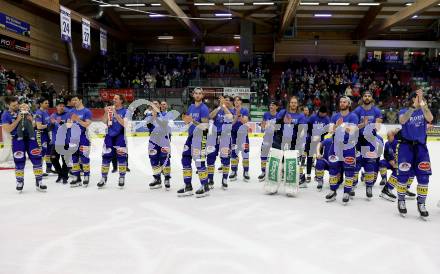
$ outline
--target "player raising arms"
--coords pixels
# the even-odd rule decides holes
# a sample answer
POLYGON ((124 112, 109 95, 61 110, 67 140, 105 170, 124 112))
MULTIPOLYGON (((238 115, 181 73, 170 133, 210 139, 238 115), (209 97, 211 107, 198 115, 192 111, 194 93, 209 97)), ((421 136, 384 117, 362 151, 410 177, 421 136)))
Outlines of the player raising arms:
POLYGON ((185 187, 177 191, 179 197, 188 196, 193 195, 192 178, 192 160, 195 161, 201 186, 196 192, 196 197, 203 197, 209 195, 209 188, 205 163, 203 143, 206 142, 207 129, 207 125, 209 121, 209 109, 203 102, 203 90, 200 88, 195 88, 193 92, 194 103, 189 106, 187 113, 183 117, 184 122, 189 126, 188 133, 188 137, 185 143, 182 155, 182 160, 183 172, 185 187), (195 130, 203 131, 201 140, 197 140, 199 136, 194 135, 195 130), (200 142, 201 141, 201 145, 199 148, 198 146, 200 142), (194 137, 198 137, 193 142, 194 137), (202 122, 206 125, 201 125, 202 122))
POLYGON ((238 153, 241 151, 242 156, 243 174, 243 178, 245 182, 250 181, 249 170, 249 142, 248 129, 245 124, 249 121, 249 110, 242 107, 242 98, 237 95, 234 99, 234 108, 232 111, 234 118, 232 126, 231 139, 231 145, 232 149, 231 158, 231 173, 229 177, 230 180, 233 181, 237 180, 237 173, 239 161, 238 153), (237 140, 239 136, 245 134, 245 140, 237 140), (241 147, 237 146, 241 145, 241 147))
POLYGON ((125 184, 125 176, 127 169, 127 149, 125 137, 125 128, 126 124, 125 117, 127 113, 127 109, 124 107, 125 99, 122 95, 116 94, 113 99, 113 106, 106 107, 103 121, 108 126, 104 142, 102 157, 102 164, 101 169, 102 177, 97 186, 100 188, 104 187, 107 181, 110 164, 115 152, 118 162, 119 178, 118 187, 123 188, 125 184))
POLYGON ((261 173, 258 177, 258 181, 264 181, 266 176, 266 171, 267 161, 274 134, 274 125, 276 121, 276 117, 278 110, 278 103, 272 100, 269 106, 269 111, 264 113, 263 117, 263 121, 261 123, 261 128, 264 133, 263 140, 261 147, 260 161, 261 163, 261 173))
POLYGON ((330 165, 329 170, 330 193, 326 197, 326 201, 335 201, 337 194, 337 190, 342 182, 341 178, 345 174, 344 189, 344 194, 342 200, 344 204, 348 203, 350 198, 350 193, 352 189, 354 180, 356 165, 356 151, 355 147, 357 138, 350 138, 350 135, 357 131, 358 119, 357 115, 350 112, 351 100, 348 96, 342 96, 339 101, 339 108, 340 112, 333 115, 331 119, 331 132, 335 134, 333 146, 329 160, 330 165), (343 171, 344 174, 340 173, 343 171))
POLYGON ((73 132, 71 131, 70 139, 70 143, 78 142, 78 149, 72 156, 72 160, 73 164, 72 169, 72 175, 76 177, 70 182, 70 186, 73 187, 81 186, 82 181, 80 175, 81 170, 80 165, 81 163, 83 171, 84 179, 83 183, 84 187, 88 187, 90 172, 90 160, 89 156, 90 148, 90 142, 86 134, 86 129, 90 126, 91 122, 92 115, 89 109, 84 107, 81 95, 73 95, 71 102, 74 107, 69 111, 70 117, 68 123, 73 123, 79 126, 81 131, 80 133, 79 140, 77 140, 78 136, 74 136, 73 132))
POLYGON ((26 152, 33 165, 33 170, 36 180, 36 184, 37 190, 44 191, 48 188, 42 183, 42 161, 41 150, 39 147, 35 137, 35 132, 32 127, 33 118, 29 111, 29 107, 25 104, 19 105, 18 99, 15 97, 6 97, 5 102, 8 108, 2 115, 2 125, 6 132, 10 133, 12 138, 12 152, 15 165, 16 186, 16 190, 20 192, 23 190, 24 180, 24 171, 26 160, 26 152), (30 125, 30 130, 25 129, 30 125))
POLYGON ((410 176, 416 176, 418 181, 417 190, 417 207, 421 217, 428 217, 429 214, 425 206, 425 202, 428 192, 429 177, 432 173, 430 158, 427 146, 427 123, 432 122, 433 116, 423 96, 423 91, 419 89, 415 92, 411 93, 408 99, 408 107, 401 110, 399 114, 399 121, 402 126, 402 129, 397 136, 398 144, 396 149, 397 167, 397 176, 398 208, 400 215, 405 216, 407 212, 405 200, 407 189, 407 183, 410 176))
MULTIPOLYGON (((211 151, 209 151, 209 146, 207 146, 207 158, 208 178, 208 182, 211 188, 215 187, 214 186, 214 179, 215 163, 216 159, 219 154, 222 132, 224 135, 226 131, 230 133, 230 129, 227 131, 227 127, 231 128, 232 118, 232 102, 233 98, 220 96, 219 101, 219 106, 210 113, 210 119, 213 119, 213 124, 216 128, 216 140, 214 149, 211 151)), ((222 171, 222 188, 225 189, 228 187, 228 181, 230 161, 230 142, 229 145, 220 151, 220 156, 222 171)), ((230 139, 230 136, 226 137, 230 139)))
POLYGON ((377 134, 376 129, 378 125, 382 123, 383 117, 379 108, 374 105, 374 100, 370 91, 365 91, 362 97, 360 105, 352 112, 357 115, 359 122, 358 126, 359 130, 359 137, 357 145, 357 151, 362 152, 361 148, 364 147, 368 147, 368 151, 365 155, 361 153, 361 166, 364 170, 365 174, 364 178, 366 185, 366 195, 368 199, 372 199, 372 189, 377 177, 377 172, 379 169, 379 153, 372 153, 375 149, 372 143, 366 139, 365 128, 371 124, 376 124, 373 130, 372 135, 377 138, 377 134))

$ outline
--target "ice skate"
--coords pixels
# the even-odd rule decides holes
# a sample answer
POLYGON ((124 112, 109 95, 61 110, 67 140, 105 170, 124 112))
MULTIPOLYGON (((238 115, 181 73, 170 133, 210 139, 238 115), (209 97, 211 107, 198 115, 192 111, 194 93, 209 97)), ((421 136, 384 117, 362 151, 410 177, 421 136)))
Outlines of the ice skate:
POLYGON ((164 182, 165 190, 169 191, 170 189, 170 179, 165 179, 164 182))
POLYGON ((84 176, 83 185, 83 187, 87 188, 89 184, 89 176, 84 176))
POLYGON ((222 188, 223 190, 227 190, 228 188, 228 186, 227 179, 222 179, 222 188))
POLYGON ((162 186, 161 179, 155 178, 154 181, 149 184, 150 189, 157 189, 162 188, 162 186))
POLYGON ((406 192, 406 199, 413 200, 416 198, 416 194, 408 190, 406 192))
POLYGON ((36 182, 36 187, 37 191, 44 192, 47 190, 47 186, 42 182, 42 180, 36 182))
POLYGON ((16 185, 16 190, 20 193, 22 192, 24 184, 24 182, 17 182, 16 185))
POLYGON ((386 200, 393 202, 396 200, 396 196, 391 192, 387 186, 384 186, 382 190, 380 195, 379 196, 386 200))
POLYGON ((424 203, 417 203, 418 212, 419 212, 421 218, 424 219, 428 217, 429 215, 428 211, 427 211, 424 203))
POLYGON ((108 178, 100 178, 102 179, 98 182, 97 186, 98 188, 102 188, 106 185, 107 179, 108 178))
POLYGON ((63 179, 61 175, 58 175, 58 176, 55 182, 58 183, 62 182, 63 179))
POLYGON ((349 194, 350 194, 350 199, 353 200, 355 196, 355 191, 352 189, 349 194))
POLYGON ((236 181, 237 179, 237 175, 236 171, 232 171, 230 175, 229 176, 229 180, 232 181, 236 181))
POLYGON ((259 182, 261 182, 265 180, 266 174, 265 172, 262 172, 258 177, 259 182))
POLYGON ((208 196, 209 194, 210 189, 208 184, 204 184, 206 185, 203 185, 195 192, 196 196, 196 198, 200 198, 208 196))
POLYGON ((343 196, 342 201, 344 205, 347 205, 350 199, 350 194, 348 193, 344 193, 343 196))
POLYGON ((191 184, 187 184, 186 186, 185 184, 185 187, 177 191, 178 197, 182 197, 189 196, 193 195, 193 189, 191 184))
POLYGON ((250 178, 249 174, 246 170, 244 173, 243 171, 243 181, 245 182, 249 182, 250 178))
POLYGON ((397 204, 398 208, 398 210, 401 216, 404 217, 405 217, 407 213, 406 204, 405 200, 399 200, 397 204))
POLYGON ((385 177, 381 179, 380 184, 382 186, 384 186, 387 182, 387 181, 386 177, 385 177))
POLYGON ((75 188, 73 187, 78 187, 82 185, 82 181, 80 177, 78 176, 70 182, 70 187, 75 188))
POLYGON ((318 182, 317 180, 317 189, 318 191, 322 191, 323 185, 323 180, 319 180, 318 182))
POLYGON ((125 183, 125 177, 119 177, 118 186, 118 187, 122 189, 123 187, 124 189, 125 183))
POLYGON ((366 196, 368 200, 371 200, 373 196, 372 192, 372 188, 371 186, 367 186, 366 189, 366 196))
POLYGON ((300 175, 299 184, 299 188, 308 188, 306 181, 305 175, 300 175))
POLYGON ((306 177, 306 183, 310 183, 311 181, 311 176, 309 173, 306 177))
POLYGON ((335 191, 329 191, 331 192, 327 194, 325 198, 327 202, 331 202, 336 200, 337 192, 335 191))
POLYGON ((214 189, 214 180, 213 179, 209 179, 208 182, 208 186, 211 188, 209 189, 214 189))

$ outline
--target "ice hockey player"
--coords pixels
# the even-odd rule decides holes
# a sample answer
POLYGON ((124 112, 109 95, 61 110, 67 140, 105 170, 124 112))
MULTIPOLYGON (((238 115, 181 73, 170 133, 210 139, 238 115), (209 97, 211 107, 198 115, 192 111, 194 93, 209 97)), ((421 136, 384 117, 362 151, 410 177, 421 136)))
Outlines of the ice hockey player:
POLYGON ((432 122, 433 116, 423 95, 423 90, 419 89, 415 92, 411 93, 408 99, 408 107, 401 110, 399 114, 399 122, 403 126, 397 137, 398 143, 396 150, 397 166, 397 177, 398 183, 397 187, 398 199, 398 210, 401 215, 405 216, 407 212, 405 200, 406 196, 408 179, 415 174, 418 183, 417 188, 417 207, 421 217, 428 217, 429 214, 425 206, 425 202, 428 192, 429 177, 432 173, 429 153, 427 145, 427 123, 432 122))
POLYGON ((200 88, 195 88, 192 94, 194 99, 194 103, 190 105, 186 113, 183 117, 184 122, 189 125, 188 132, 188 137, 185 143, 182 155, 182 159, 183 173, 185 186, 177 192, 179 197, 188 196, 193 195, 192 178, 192 162, 194 159, 201 184, 201 187, 196 192, 196 197, 204 197, 208 195, 210 189, 208 183, 206 167, 205 163, 204 146, 206 139, 208 129, 209 117, 209 109, 203 102, 203 90, 200 88))
POLYGON ((37 101, 39 108, 35 114, 36 134, 36 138, 42 152, 42 156, 44 161, 46 165, 46 171, 42 176, 46 176, 51 173, 51 174, 56 173, 52 169, 52 165, 50 157, 51 153, 50 144, 49 130, 50 124, 50 116, 48 112, 49 102, 46 98, 41 98, 37 101))
MULTIPOLYGON (((374 100, 370 91, 364 91, 360 104, 353 112, 358 118, 359 122, 358 126, 359 130, 359 139, 356 148, 359 153, 360 151, 360 160, 358 157, 357 161, 361 161, 360 167, 364 169, 364 176, 363 176, 366 186, 366 195, 369 200, 374 196, 372 190, 377 177, 378 164, 378 160, 380 156, 379 151, 376 150, 379 148, 371 143, 376 142, 378 138, 376 129, 379 127, 382 122, 383 118, 382 114, 379 108, 374 105, 374 100), (368 150, 363 151, 361 147, 368 148, 368 150), (368 134, 365 129, 366 129, 372 132, 368 134), (367 138, 372 138, 371 140, 367 140, 367 138)), ((383 149, 383 142, 381 145, 383 149)))
POLYGON ((8 110, 3 112, 2 117, 2 125, 6 132, 10 133, 12 138, 12 153, 15 165, 16 186, 16 190, 20 192, 23 190, 24 182, 24 171, 26 160, 26 153, 33 164, 33 172, 35 176, 37 190, 44 191, 48 188, 42 181, 42 158, 41 151, 36 140, 34 130, 30 131, 25 129, 25 118, 29 123, 33 123, 33 118, 29 111, 29 107, 25 104, 19 105, 18 99, 15 97, 6 97, 5 102, 8 107, 8 110), (19 126, 22 130, 17 130, 19 126))
POLYGON ((250 180, 249 169, 249 142, 248 129, 246 124, 249 120, 249 110, 242 107, 242 98, 237 95, 234 99, 234 108, 232 111, 234 118, 232 125, 231 140, 231 146, 232 150, 231 157, 231 173, 229 177, 230 180, 233 181, 237 180, 237 173, 239 161, 239 153, 241 152, 242 157, 243 175, 243 179, 246 183, 250 180), (241 140, 237 140, 243 136, 245 137, 241 140))
MULTIPOLYGON (((333 137, 326 139, 318 144, 316 155, 315 178, 315 179, 317 183, 317 187, 318 191, 321 191, 323 187, 324 181, 324 175, 325 171, 329 171, 330 166, 329 161, 330 152, 332 148, 333 144, 333 137)), ((339 175, 342 176, 342 174, 339 175)))
POLYGON ((72 155, 72 174, 75 178, 70 182, 70 186, 73 187, 81 186, 82 183, 86 188, 89 184, 90 170, 90 160, 89 156, 90 150, 90 141, 86 135, 86 131, 89 126, 91 122, 92 115, 89 109, 84 107, 81 95, 73 95, 71 101, 74 108, 71 109, 69 113, 70 115, 68 123, 78 125, 80 129, 80 136, 76 136, 72 130, 70 132, 70 145, 74 145, 78 144, 78 148, 76 152, 72 155), (82 165, 82 169, 84 177, 84 181, 82 182, 80 174, 81 170, 80 164, 82 165))
POLYGON ((232 111, 233 107, 232 104, 233 98, 220 96, 219 99, 219 106, 210 113, 210 117, 213 121, 213 127, 215 127, 216 135, 214 140, 215 144, 207 144, 207 159, 208 179, 208 183, 211 189, 214 187, 214 180, 215 162, 220 153, 221 166, 222 168, 222 188, 227 190, 228 186, 228 181, 230 162, 230 144, 232 120, 232 111), (220 150, 221 136, 225 138, 229 138, 229 145, 227 144, 220 150))
POLYGON ((358 130, 357 126, 359 121, 357 115, 350 112, 351 100, 348 96, 342 96, 339 101, 339 108, 340 112, 333 115, 331 119, 331 132, 335 134, 334 138, 334 143, 329 157, 330 167, 329 173, 330 177, 330 193, 326 197, 327 202, 336 200, 337 190, 342 182, 340 179, 342 169, 345 177, 344 184, 344 192, 342 201, 345 205, 349 202, 354 180, 356 165, 356 147, 357 138, 350 138, 350 136, 357 136, 353 133, 358 130))
POLYGON ((258 181, 264 181, 266 176, 266 172, 267 160, 272 142, 275 129, 276 116, 278 112, 278 103, 275 101, 271 101, 269 106, 269 110, 263 114, 263 119, 261 123, 261 130, 264 132, 263 141, 261 145, 261 152, 260 156, 261 168, 261 173, 258 177, 258 181))
POLYGON ((103 153, 102 151, 101 179, 97 185, 99 189, 106 186, 110 164, 113 157, 113 153, 117 154, 119 177, 118 186, 122 189, 125 185, 125 179, 127 164, 127 147, 125 137, 125 132, 127 109, 124 107, 125 99, 122 95, 116 94, 113 99, 113 105, 105 108, 105 112, 103 117, 103 121, 107 126, 107 132, 104 140, 103 153))

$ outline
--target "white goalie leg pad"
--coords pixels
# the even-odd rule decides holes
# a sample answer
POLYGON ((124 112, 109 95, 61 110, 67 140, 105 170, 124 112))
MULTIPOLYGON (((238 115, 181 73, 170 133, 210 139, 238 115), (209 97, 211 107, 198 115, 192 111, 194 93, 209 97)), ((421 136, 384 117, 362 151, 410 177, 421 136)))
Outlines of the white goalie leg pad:
POLYGON ((282 167, 283 151, 277 149, 271 148, 269 154, 267 162, 266 175, 266 179, 264 185, 264 191, 269 194, 276 194, 282 181, 282 167))
POLYGON ((300 166, 300 154, 298 150, 288 150, 284 152, 284 169, 285 187, 285 191, 287 196, 296 196, 299 191, 300 166))

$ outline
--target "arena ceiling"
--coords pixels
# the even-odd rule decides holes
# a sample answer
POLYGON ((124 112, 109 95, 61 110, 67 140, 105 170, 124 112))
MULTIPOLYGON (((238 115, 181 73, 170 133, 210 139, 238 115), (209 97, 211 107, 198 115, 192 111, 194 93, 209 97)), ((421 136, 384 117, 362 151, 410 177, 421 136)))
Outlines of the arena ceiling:
POLYGON ((287 0, 281 1, 259 0, 235 0, 231 1, 217 0, 60 0, 60 4, 85 15, 94 17, 115 29, 125 33, 135 40, 148 40, 163 35, 173 36, 174 40, 189 39, 201 41, 226 40, 237 43, 240 32, 240 20, 247 20, 255 23, 254 41, 271 41, 282 38, 285 31, 290 31, 294 34, 288 38, 310 38, 320 34, 322 38, 332 38, 343 37, 355 40, 370 39, 408 39, 439 40, 440 0, 287 0))

